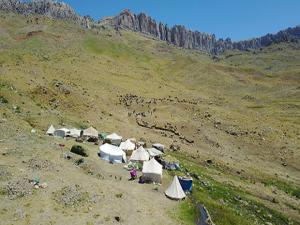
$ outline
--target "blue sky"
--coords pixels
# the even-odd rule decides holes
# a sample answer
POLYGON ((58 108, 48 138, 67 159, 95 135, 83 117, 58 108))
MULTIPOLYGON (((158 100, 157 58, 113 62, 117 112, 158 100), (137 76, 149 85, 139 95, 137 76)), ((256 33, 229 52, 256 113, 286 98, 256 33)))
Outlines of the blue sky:
POLYGON ((121 11, 126 8, 130 9, 134 13, 144 12, 148 15, 152 16, 156 21, 161 21, 171 26, 175 24, 185 25, 188 29, 210 33, 214 33, 219 38, 224 38, 229 37, 235 40, 242 40, 260 36, 269 33, 274 33, 284 28, 300 25, 300 0, 63 0, 72 6, 79 14, 84 15, 88 14, 97 19, 118 14, 121 11))

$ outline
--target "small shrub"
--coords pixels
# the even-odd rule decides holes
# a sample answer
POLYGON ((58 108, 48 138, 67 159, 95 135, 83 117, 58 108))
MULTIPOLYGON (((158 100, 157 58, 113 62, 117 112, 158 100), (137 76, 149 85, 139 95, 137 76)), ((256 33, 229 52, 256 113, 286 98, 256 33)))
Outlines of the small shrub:
POLYGON ((4 96, 0 96, 0 103, 7 104, 8 102, 8 101, 4 96))
POLYGON ((123 196, 123 194, 121 193, 119 193, 114 195, 118 198, 122 198, 123 196))
POLYGON ((21 113, 21 108, 18 106, 13 106, 13 109, 15 113, 21 113))

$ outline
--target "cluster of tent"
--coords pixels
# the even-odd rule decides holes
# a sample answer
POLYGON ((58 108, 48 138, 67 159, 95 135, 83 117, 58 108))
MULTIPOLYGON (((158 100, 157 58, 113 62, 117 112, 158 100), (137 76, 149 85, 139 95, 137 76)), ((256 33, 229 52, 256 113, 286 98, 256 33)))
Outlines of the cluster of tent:
MULTIPOLYGON (((159 144, 153 144, 152 148, 146 149, 142 146, 141 146, 136 149, 136 144, 133 139, 128 139, 127 141, 121 142, 119 146, 114 145, 106 143, 100 146, 99 149, 100 149, 99 154, 102 159, 109 161, 113 163, 126 163, 127 161, 126 156, 130 156, 129 159, 130 163, 142 163, 142 178, 143 182, 150 183, 162 183, 163 166, 155 159, 163 154, 163 145, 159 144)), ((186 197, 185 191, 191 191, 191 186, 188 185, 193 184, 186 178, 179 178, 175 176, 172 183, 169 187, 165 192, 166 196, 172 199, 180 200, 186 197), (188 184, 181 181, 187 182, 186 179, 190 183, 188 184)))
MULTIPOLYGON (((52 124, 47 131, 47 135, 62 137, 62 138, 69 137, 80 138, 78 137, 89 138, 104 139, 103 144, 99 146, 99 151, 98 155, 104 160, 114 163, 127 163, 127 156, 128 158, 129 164, 137 164, 142 165, 142 177, 143 182, 152 183, 162 183, 163 165, 157 161, 164 153, 164 145, 156 143, 152 145, 152 148, 144 148, 144 143, 136 142, 136 139, 128 139, 122 143, 123 137, 115 133, 107 135, 105 134, 100 134, 95 128, 91 127, 84 130, 74 129, 76 128, 70 129, 65 128, 55 129, 52 124)), ((182 199, 186 197, 185 191, 191 191, 192 181, 186 178, 182 178, 175 176, 169 188, 165 192, 166 196, 172 199, 182 199)))
POLYGON ((47 131, 46 134, 50 136, 54 136, 64 138, 68 137, 79 138, 81 137, 87 139, 92 138, 90 139, 96 140, 100 139, 104 136, 105 141, 112 144, 117 146, 121 144, 122 140, 122 136, 120 136, 114 133, 107 135, 100 134, 95 128, 91 127, 90 127, 86 129, 79 129, 75 128, 69 129, 64 127, 57 129, 55 129, 53 125, 50 125, 50 126, 47 131))
POLYGON ((74 128, 70 129, 66 128, 62 127, 64 128, 55 129, 53 125, 51 125, 48 129, 46 133, 47 135, 60 137, 64 138, 67 137, 71 137, 76 138, 83 137, 98 138, 98 132, 95 128, 91 127, 88 128, 83 130, 78 129, 74 128))

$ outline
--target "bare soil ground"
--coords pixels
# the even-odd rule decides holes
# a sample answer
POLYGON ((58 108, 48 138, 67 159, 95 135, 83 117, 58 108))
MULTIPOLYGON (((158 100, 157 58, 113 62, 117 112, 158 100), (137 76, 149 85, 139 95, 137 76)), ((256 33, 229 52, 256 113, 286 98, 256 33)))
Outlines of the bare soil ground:
MULTIPOLYGON (((81 157, 75 154, 71 160, 63 158, 63 153, 68 151, 72 145, 77 143, 73 140, 65 140, 53 137, 37 136, 31 136, 26 133, 19 133, 16 137, 5 135, 1 135, 0 151, 1 191, 0 199, 1 203, 0 210, 1 220, 0 224, 159 224, 180 224, 171 217, 178 209, 178 202, 165 198, 164 191, 171 180, 165 175, 162 186, 150 184, 140 184, 136 181, 129 181, 129 172, 123 168, 124 164, 114 165, 100 159, 97 155, 98 147, 92 144, 83 144, 88 150, 90 156, 84 159, 84 163, 78 166, 74 162, 81 157), (48 187, 44 189, 35 189, 27 181, 39 177, 41 183, 47 182, 48 187), (63 148, 58 144, 65 144, 63 148), (13 191, 8 192, 10 187, 13 191)), ((7 125, 1 124, 1 134, 10 132, 11 122, 6 122, 7 125)))

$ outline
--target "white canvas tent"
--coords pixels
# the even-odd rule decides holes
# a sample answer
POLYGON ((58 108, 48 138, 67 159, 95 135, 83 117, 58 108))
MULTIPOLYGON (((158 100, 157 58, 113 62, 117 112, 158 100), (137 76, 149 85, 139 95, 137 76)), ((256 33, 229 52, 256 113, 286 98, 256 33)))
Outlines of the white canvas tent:
POLYGON ((154 157, 165 154, 159 150, 155 148, 151 148, 146 150, 149 152, 150 157, 154 157))
POLYGON ((54 136, 62 137, 62 138, 66 137, 69 133, 70 132, 69 129, 65 128, 61 128, 54 131, 54 136))
POLYGON ((131 155, 133 151, 135 148, 135 144, 131 141, 130 140, 131 139, 126 140, 125 142, 121 142, 120 146, 119 146, 124 152, 125 150, 126 155, 131 155))
POLYGON ((132 155, 131 156, 130 161, 140 161, 138 162, 148 161, 150 156, 148 152, 142 147, 142 146, 137 149, 138 150, 133 151, 132 155))
POLYGON ((162 179, 162 174, 163 168, 162 170, 162 165, 159 163, 153 158, 149 161, 145 161, 143 164, 143 168, 142 171, 143 175, 143 179, 145 182, 149 182, 149 181, 157 183, 161 183, 162 179))
POLYGON ((119 163, 126 162, 126 157, 125 152, 120 149, 120 148, 113 145, 107 143, 105 144, 100 146, 100 156, 103 160, 110 161, 114 163, 119 163))
POLYGON ((119 134, 113 133, 109 135, 107 135, 105 139, 109 141, 112 145, 116 145, 119 146, 122 140, 122 136, 117 135, 119 134))
POLYGON ((50 125, 50 126, 47 131, 46 134, 49 135, 54 135, 55 129, 53 125, 50 125))
POLYGON ((70 131, 68 135, 69 136, 75 138, 82 136, 81 135, 81 130, 79 130, 75 128, 71 129, 70 130, 70 131))
POLYGON ((89 137, 93 137, 98 138, 98 132, 95 128, 91 127, 88 128, 83 131, 83 136, 89 137))
POLYGON ((167 196, 172 199, 179 200, 180 200, 186 197, 186 195, 183 190, 181 186, 177 176, 174 176, 174 178, 171 185, 169 187, 165 192, 166 196, 167 196))

